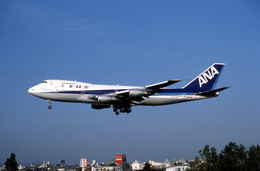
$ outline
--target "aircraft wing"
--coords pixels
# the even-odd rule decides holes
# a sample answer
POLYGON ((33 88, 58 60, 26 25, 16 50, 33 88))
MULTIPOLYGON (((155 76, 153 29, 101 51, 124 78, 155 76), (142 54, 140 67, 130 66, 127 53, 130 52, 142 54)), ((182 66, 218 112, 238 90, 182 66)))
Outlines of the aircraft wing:
POLYGON ((116 92, 115 94, 119 96, 128 96, 130 91, 131 90, 124 90, 122 91, 116 92))
POLYGON ((166 81, 150 85, 144 87, 146 88, 144 89, 157 90, 164 87, 174 84, 182 80, 169 80, 167 81, 166 81))
POLYGON ((120 91, 115 93, 116 96, 123 97, 130 97, 141 98, 143 96, 149 97, 148 96, 158 92, 160 92, 160 88, 162 88, 178 82, 181 80, 169 80, 167 81, 166 81, 150 85, 144 87, 140 89, 132 89, 120 91))
POLYGON ((159 92, 161 91, 161 88, 168 86, 175 83, 179 82, 181 80, 170 80, 166 81, 150 85, 143 87, 139 87, 135 89, 129 89, 120 91, 113 93, 108 94, 100 96, 98 95, 90 96, 87 98, 97 101, 107 103, 111 102, 115 102, 118 100, 127 101, 132 104, 137 104, 141 102, 141 101, 145 99, 142 97, 146 97, 149 98, 149 96, 159 92))

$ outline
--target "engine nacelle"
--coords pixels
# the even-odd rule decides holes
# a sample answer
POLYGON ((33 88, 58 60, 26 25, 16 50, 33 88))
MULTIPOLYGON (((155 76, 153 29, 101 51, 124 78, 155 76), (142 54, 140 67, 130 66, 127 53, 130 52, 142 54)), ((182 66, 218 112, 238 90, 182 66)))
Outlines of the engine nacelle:
POLYGON ((112 96, 99 96, 98 98, 98 102, 105 103, 112 103, 117 101, 117 98, 112 96))
POLYGON ((91 108, 92 107, 94 109, 99 109, 110 108, 112 106, 108 105, 98 105, 92 104, 91 108))
POLYGON ((135 97, 133 98, 137 97, 148 96, 152 94, 147 91, 143 89, 138 90, 138 89, 135 90, 130 90, 129 95, 131 97, 135 97))

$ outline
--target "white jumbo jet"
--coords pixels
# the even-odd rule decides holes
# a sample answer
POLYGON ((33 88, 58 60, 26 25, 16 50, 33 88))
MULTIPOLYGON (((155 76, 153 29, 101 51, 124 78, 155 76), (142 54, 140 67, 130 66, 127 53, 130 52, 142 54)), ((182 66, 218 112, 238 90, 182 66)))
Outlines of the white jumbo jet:
POLYGON ((230 87, 225 87, 214 89, 221 72, 225 64, 215 63, 182 88, 163 88, 165 87, 180 81, 181 80, 170 80, 146 86, 143 87, 139 86, 130 86, 108 85, 103 85, 93 84, 75 81, 59 80, 46 80, 28 90, 29 93, 37 97, 47 100, 49 104, 48 108, 52 110, 51 101, 55 101, 70 102, 87 103, 91 104, 93 109, 100 109, 109 108, 113 105, 113 110, 117 116, 120 113, 131 113, 131 106, 142 105, 152 106, 159 105, 164 105, 197 100, 209 98, 218 96, 220 91, 227 89, 230 87))

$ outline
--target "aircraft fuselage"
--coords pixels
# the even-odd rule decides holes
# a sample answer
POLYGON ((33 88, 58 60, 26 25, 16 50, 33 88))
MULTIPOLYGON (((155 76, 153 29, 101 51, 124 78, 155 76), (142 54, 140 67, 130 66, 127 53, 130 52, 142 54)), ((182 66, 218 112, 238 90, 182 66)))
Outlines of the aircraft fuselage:
POLYGON ((196 100, 204 99, 218 96, 219 92, 229 87, 225 87, 218 89, 213 89, 218 79, 224 64, 219 64, 215 63, 185 86, 181 88, 163 88, 165 87, 180 81, 181 80, 170 80, 146 86, 142 87, 138 86, 104 85, 87 83, 83 82, 63 80, 46 80, 28 90, 29 93, 37 97, 48 100, 49 104, 49 109, 51 109, 51 100, 54 101, 68 102, 87 103, 92 104, 92 108, 97 109, 110 108, 112 105, 117 115, 118 111, 127 113, 131 112, 131 106, 142 105, 152 106, 161 105, 165 105, 196 100))

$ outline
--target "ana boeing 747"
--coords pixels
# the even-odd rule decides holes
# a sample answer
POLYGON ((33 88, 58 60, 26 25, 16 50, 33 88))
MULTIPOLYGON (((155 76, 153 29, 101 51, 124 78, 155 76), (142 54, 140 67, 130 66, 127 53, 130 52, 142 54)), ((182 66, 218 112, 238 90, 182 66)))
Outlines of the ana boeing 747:
POLYGON ((222 70, 225 64, 219 63, 215 63, 208 68, 185 86, 181 88, 164 88, 180 81, 181 80, 170 80, 142 87, 140 86, 130 86, 108 85, 91 84, 83 82, 62 80, 46 80, 28 90, 29 93, 37 97, 47 100, 49 104, 47 108, 52 109, 51 102, 52 101, 70 102, 87 103, 91 104, 93 109, 101 109, 113 107, 113 110, 117 116, 120 113, 131 113, 131 106, 144 105, 148 106, 165 105, 196 100, 205 99, 218 96, 220 92, 230 87, 224 87, 215 89, 215 86, 222 70))

